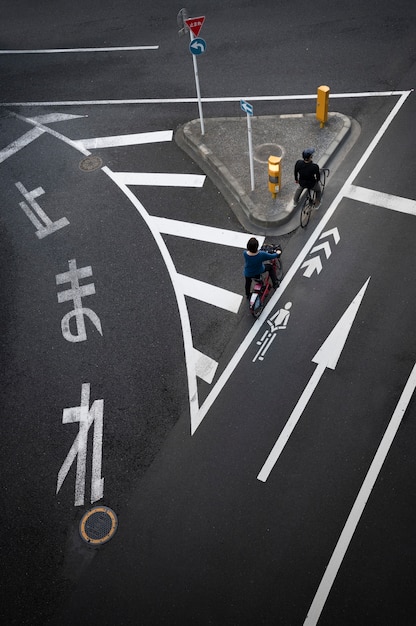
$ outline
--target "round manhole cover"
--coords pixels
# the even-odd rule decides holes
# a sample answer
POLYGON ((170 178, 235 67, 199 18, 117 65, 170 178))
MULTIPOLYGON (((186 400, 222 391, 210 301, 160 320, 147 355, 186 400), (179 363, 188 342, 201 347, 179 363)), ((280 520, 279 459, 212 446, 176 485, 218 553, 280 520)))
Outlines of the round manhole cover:
POLYGON ((100 157, 96 156, 88 156, 81 161, 79 166, 82 171, 87 171, 87 172, 96 170, 102 167, 103 163, 102 159, 100 157))
POLYGON ((102 544, 110 540, 116 532, 118 523, 116 515, 113 510, 104 506, 96 507, 85 513, 81 520, 79 529, 82 539, 89 544, 98 545, 102 544))
POLYGON ((254 148, 254 158, 259 162, 264 163, 268 163, 268 159, 271 155, 279 157, 282 157, 284 151, 282 147, 277 144, 269 143, 259 145, 254 148))

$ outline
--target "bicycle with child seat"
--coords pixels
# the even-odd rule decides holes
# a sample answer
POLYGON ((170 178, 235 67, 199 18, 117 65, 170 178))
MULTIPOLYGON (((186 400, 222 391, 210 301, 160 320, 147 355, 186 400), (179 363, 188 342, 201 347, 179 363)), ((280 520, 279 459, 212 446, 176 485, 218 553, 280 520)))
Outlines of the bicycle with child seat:
MULTIPOLYGON (((306 196, 303 202, 300 214, 300 224, 302 228, 305 228, 309 222, 312 210, 316 205, 317 199, 317 195, 315 190, 306 188, 306 196)), ((321 198, 321 202, 323 197, 325 188, 326 181, 331 171, 327 168, 321 168, 320 171, 321 198)))
MULTIPOLYGON (((249 302, 249 307, 250 311, 255 318, 259 317, 265 305, 266 300, 272 288, 272 283, 268 272, 265 273, 253 278, 252 281, 252 287, 249 302)), ((283 276, 283 268, 280 254, 280 256, 264 263, 265 266, 269 264, 274 265, 277 280, 279 284, 283 276)), ((271 253, 282 251, 281 246, 274 244, 266 244, 261 247, 261 250, 271 253)))

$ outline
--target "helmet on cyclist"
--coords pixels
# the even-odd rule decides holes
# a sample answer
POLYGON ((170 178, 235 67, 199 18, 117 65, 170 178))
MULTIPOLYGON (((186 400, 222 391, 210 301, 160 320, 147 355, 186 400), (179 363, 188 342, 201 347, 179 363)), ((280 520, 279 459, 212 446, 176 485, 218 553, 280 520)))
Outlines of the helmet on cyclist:
POLYGON ((302 155, 303 159, 308 159, 314 154, 315 150, 314 148, 307 148, 303 151, 302 155))

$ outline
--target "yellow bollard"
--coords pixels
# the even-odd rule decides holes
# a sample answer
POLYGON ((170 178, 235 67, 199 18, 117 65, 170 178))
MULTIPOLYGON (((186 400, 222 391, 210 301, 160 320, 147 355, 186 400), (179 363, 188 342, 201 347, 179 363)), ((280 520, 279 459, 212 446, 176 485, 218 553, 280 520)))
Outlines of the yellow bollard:
POLYGON ((328 109, 330 88, 327 86, 320 86, 317 90, 316 118, 320 123, 320 127, 323 128, 328 118, 328 109))
POLYGON ((268 188, 272 195, 273 199, 276 199, 277 193, 281 187, 281 172, 280 167, 281 157, 269 156, 268 161, 268 188))

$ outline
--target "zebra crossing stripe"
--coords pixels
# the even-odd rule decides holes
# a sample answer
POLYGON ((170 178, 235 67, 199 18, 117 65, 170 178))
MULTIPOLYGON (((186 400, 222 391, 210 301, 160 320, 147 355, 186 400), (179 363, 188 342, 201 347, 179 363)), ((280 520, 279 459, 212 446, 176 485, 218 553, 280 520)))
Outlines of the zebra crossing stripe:
POLYGON ((199 188, 203 186, 206 176, 204 175, 189 174, 138 172, 117 172, 117 179, 123 184, 129 186, 164 186, 187 187, 195 187, 199 188))
POLYGON ((416 201, 398 196, 393 195, 369 189, 354 185, 350 185, 344 192, 344 195, 349 198, 357 201, 404 213, 414 215, 416 215, 416 201))
POLYGON ((248 239, 255 236, 258 240, 261 247, 266 237, 239 232, 227 230, 216 227, 212 227, 199 224, 151 216, 152 225, 161 233, 212 243, 245 249, 248 239))
POLYGON ((234 313, 238 312, 242 300, 242 296, 232 292, 216 286, 181 274, 177 274, 177 278, 180 286, 185 296, 188 296, 201 301, 234 313))

